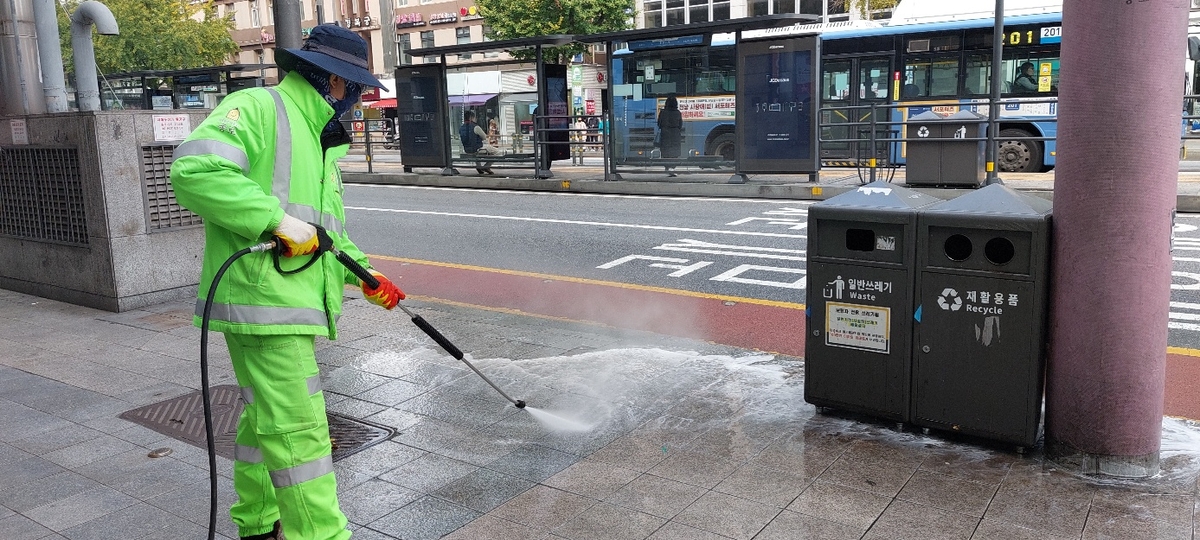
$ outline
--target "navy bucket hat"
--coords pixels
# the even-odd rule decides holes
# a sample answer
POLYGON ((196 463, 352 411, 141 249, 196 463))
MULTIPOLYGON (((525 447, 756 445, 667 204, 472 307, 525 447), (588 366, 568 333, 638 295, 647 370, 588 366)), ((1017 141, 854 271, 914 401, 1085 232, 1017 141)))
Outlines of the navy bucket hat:
POLYGON ((322 24, 313 28, 300 49, 280 49, 276 51, 276 64, 285 71, 294 71, 298 63, 302 61, 313 65, 329 73, 365 86, 376 87, 387 90, 379 80, 367 70, 367 43, 362 37, 349 30, 333 24, 322 24))

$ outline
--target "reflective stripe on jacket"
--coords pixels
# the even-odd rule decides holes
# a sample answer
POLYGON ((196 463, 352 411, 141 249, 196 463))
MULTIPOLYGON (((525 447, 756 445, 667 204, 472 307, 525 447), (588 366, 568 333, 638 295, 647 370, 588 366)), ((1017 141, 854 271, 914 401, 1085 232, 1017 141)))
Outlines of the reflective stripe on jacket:
MULTIPOLYGON (((333 108, 295 71, 273 89, 252 88, 231 94, 176 148, 171 169, 171 183, 179 203, 205 219, 205 246, 195 321, 197 325, 213 276, 226 259, 238 250, 270 239, 285 213, 304 221, 320 224, 328 230, 337 247, 370 269, 367 259, 345 234, 341 176, 336 162, 349 151, 346 143, 321 152, 320 133, 333 114, 333 108)), ((216 291, 210 328, 216 331, 249 334, 309 334, 336 337, 335 321, 340 313, 344 284, 359 285, 359 280, 330 256, 322 256, 320 262, 297 274, 283 275, 275 270, 270 252, 245 255, 227 271, 216 291)), ((280 258, 282 270, 299 268, 310 257, 280 258)))

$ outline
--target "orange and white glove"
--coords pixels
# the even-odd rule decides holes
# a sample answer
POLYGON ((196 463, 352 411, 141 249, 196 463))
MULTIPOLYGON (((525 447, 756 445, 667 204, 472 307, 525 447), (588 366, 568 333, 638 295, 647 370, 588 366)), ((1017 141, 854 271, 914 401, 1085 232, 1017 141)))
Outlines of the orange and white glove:
POLYGON ((317 250, 318 246, 317 232, 314 226, 289 215, 285 214, 283 219, 273 233, 282 243, 282 255, 289 257, 311 254, 317 250))
POLYGON ((371 302, 384 308, 390 310, 394 308, 400 300, 404 300, 405 294, 398 287, 382 274, 374 270, 369 271, 379 282, 379 287, 374 289, 370 288, 365 282, 359 282, 365 298, 371 302))

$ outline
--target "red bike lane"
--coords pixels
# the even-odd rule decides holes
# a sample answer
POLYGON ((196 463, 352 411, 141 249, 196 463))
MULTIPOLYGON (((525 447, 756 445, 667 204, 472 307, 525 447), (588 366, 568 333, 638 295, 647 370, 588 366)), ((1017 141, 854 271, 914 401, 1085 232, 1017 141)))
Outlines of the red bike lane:
MULTIPOLYGON (((537 316, 600 324, 625 329, 640 330, 799 357, 804 357, 805 319, 802 304, 713 295, 619 283, 372 255, 372 264, 395 281, 406 294, 489 309, 507 310, 537 316)), ((1167 355, 1164 414, 1200 420, 1200 351, 1172 348, 1167 355)))

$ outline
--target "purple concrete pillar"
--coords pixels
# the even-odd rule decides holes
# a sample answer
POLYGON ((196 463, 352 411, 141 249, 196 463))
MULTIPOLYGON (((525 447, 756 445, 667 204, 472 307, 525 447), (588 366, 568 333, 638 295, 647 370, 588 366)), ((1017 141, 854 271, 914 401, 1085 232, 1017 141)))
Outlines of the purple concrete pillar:
POLYGON ((1188 13, 1188 0, 1064 0, 1057 162, 1054 192, 1052 294, 1050 349, 1047 371, 1046 436, 1048 452, 1053 458, 1090 472, 1126 476, 1147 476, 1157 473, 1161 434, 1168 313, 1172 264, 1169 242, 1176 199, 1188 13))

